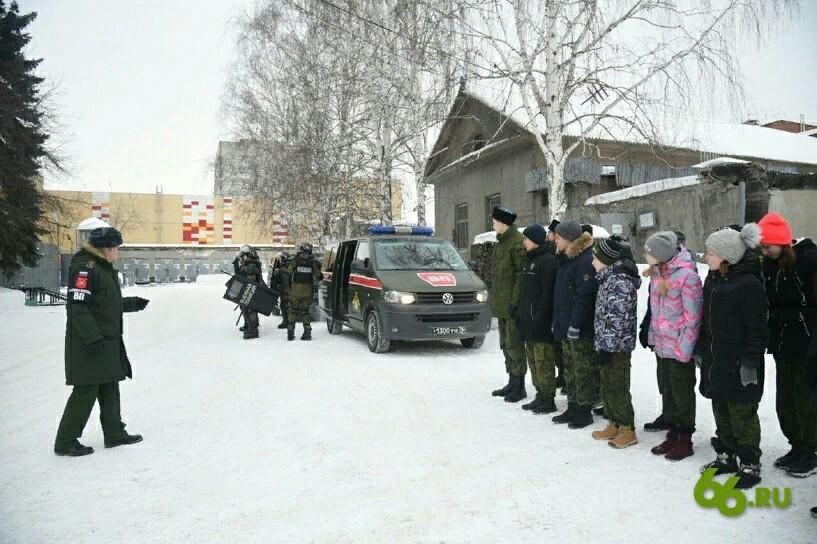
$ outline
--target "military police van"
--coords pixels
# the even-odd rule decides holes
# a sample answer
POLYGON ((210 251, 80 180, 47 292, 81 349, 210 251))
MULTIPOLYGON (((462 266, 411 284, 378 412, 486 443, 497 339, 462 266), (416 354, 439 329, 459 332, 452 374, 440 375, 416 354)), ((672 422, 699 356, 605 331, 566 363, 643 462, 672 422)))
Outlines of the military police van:
POLYGON ((366 335, 368 346, 372 352, 381 353, 388 351, 393 340, 459 339, 464 347, 474 349, 481 347, 491 325, 491 311, 488 292, 484 283, 464 260, 451 242, 433 236, 431 228, 411 227, 371 227, 368 236, 343 241, 326 247, 323 265, 324 278, 319 289, 319 303, 330 333, 339 335, 344 325, 366 335))

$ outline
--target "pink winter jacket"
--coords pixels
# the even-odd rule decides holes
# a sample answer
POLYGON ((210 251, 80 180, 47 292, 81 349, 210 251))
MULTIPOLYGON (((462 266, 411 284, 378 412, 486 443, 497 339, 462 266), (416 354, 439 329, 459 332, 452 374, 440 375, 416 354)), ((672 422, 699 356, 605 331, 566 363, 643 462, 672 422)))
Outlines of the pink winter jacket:
POLYGON ((659 292, 659 284, 662 278, 655 268, 650 278, 650 295, 649 302, 652 315, 648 336, 655 353, 658 357, 678 360, 682 362, 689 362, 698 338, 703 311, 703 301, 702 282, 689 252, 683 249, 665 265, 663 279, 668 280, 669 290, 663 297, 659 292))

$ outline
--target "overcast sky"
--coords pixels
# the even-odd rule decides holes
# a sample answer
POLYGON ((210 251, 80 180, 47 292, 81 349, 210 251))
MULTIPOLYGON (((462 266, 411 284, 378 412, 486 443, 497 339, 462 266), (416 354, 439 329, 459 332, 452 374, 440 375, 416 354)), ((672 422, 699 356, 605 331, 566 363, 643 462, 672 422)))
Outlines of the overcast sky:
MULTIPOLYGON (((72 158, 72 177, 63 179, 47 178, 47 187, 102 191, 152 192, 160 185, 165 193, 204 194, 211 192, 213 184, 212 164, 218 141, 229 136, 219 117, 220 101, 233 52, 235 36, 229 21, 253 0, 18 0, 22 11, 38 11, 37 20, 29 27, 32 35, 31 56, 44 58, 40 73, 59 83, 58 112, 65 127, 63 153, 72 158)), ((817 0, 803 0, 803 11, 787 31, 760 51, 747 51, 742 60, 750 102, 746 108, 751 115, 764 121, 782 118, 798 120, 801 113, 809 120, 817 122, 817 48, 814 44, 814 30, 817 26, 817 0)))

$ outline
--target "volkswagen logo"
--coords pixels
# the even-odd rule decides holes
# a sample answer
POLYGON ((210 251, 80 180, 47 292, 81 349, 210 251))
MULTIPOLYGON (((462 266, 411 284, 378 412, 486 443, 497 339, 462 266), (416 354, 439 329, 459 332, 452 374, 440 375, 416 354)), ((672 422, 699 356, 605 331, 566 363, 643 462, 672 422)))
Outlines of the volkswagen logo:
POLYGON ((450 293, 446 293, 442 295, 442 302, 447 305, 449 305, 453 303, 454 302, 454 298, 452 294, 450 293))

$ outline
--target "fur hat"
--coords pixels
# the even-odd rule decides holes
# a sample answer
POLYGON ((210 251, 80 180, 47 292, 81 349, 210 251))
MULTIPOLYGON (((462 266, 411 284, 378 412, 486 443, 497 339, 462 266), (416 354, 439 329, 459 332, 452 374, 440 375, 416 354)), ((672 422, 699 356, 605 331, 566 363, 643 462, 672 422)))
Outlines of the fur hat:
POLYGON ((517 218, 517 214, 510 210, 501 206, 497 206, 493 209, 491 217, 496 220, 506 225, 513 225, 513 224, 517 218))
POLYGON ((120 231, 112 227, 99 227, 94 229, 89 233, 88 242, 89 244, 97 248, 108 248, 117 247, 123 244, 123 240, 120 231))
POLYGON ((792 241, 793 235, 789 224, 781 215, 772 212, 765 215, 758 223, 762 236, 762 244, 777 245, 783 246, 788 245, 792 245, 792 241))
POLYGON ((547 230, 550 232, 554 233, 556 228, 560 223, 561 222, 557 219, 553 219, 550 223, 547 230))
POLYGON ((596 258, 604 264, 609 266, 622 257, 624 249, 620 240, 611 236, 606 239, 598 240, 593 247, 593 253, 596 258))
POLYGON ((669 262, 675 255, 678 250, 678 239, 676 234, 672 231, 659 231, 648 238, 644 245, 646 253, 652 256, 661 263, 669 262))
POLYGON ((676 234, 676 239, 677 237, 678 244, 684 245, 686 242, 686 237, 684 233, 682 231, 678 230, 677 230, 672 231, 676 234))
POLYGON ((592 237, 593 233, 593 226, 589 224, 581 224, 580 226, 582 231, 589 233, 592 237))
POLYGON ((528 239, 532 242, 538 245, 542 245, 546 240, 546 231, 544 227, 535 223, 534 225, 529 226, 523 230, 523 236, 528 239))
POLYGON ((563 221, 556 226, 554 232, 566 240, 572 242, 579 238, 582 235, 583 231, 580 224, 576 221, 571 219, 563 221))
POLYGON ((757 223, 747 223, 740 232, 730 228, 724 228, 714 232, 707 239, 705 243, 707 249, 733 265, 739 262, 743 257, 747 249, 754 249, 761 243, 761 230, 757 223))

